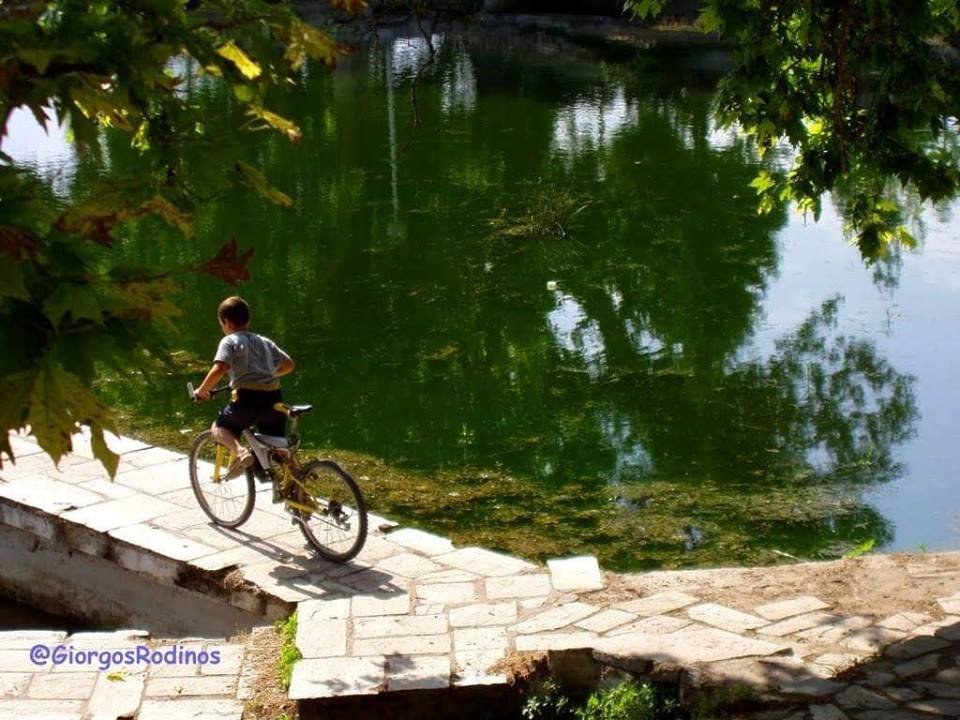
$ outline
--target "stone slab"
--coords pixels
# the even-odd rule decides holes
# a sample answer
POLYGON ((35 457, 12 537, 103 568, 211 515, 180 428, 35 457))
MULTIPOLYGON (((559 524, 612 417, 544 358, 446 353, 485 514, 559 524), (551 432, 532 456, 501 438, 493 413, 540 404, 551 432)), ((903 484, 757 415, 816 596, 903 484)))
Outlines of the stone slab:
POLYGON ((67 633, 60 631, 34 630, 14 630, 0 632, 0 650, 28 650, 36 644, 54 645, 59 644, 67 637, 67 633))
POLYGON ((300 619, 298 614, 296 644, 304 658, 319 658, 345 656, 347 648, 347 619, 308 620, 300 619))
POLYGON ((938 598, 937 602, 946 613, 960 615, 960 593, 949 597, 942 598, 938 598))
POLYGON ((537 569, 534 565, 516 558, 476 547, 467 547, 443 555, 435 556, 434 560, 448 566, 486 577, 497 577, 518 574, 525 571, 537 569))
POLYGON ((518 634, 526 634, 541 633, 553 630, 557 630, 573 624, 597 612, 600 608, 596 606, 578 602, 572 602, 545 611, 529 619, 519 623, 511 629, 518 634))
POLYGON ((380 656, 302 660, 294 666, 288 694, 291 700, 302 700, 310 698, 347 697, 353 695, 372 695, 381 691, 386 681, 386 668, 387 658, 380 656))
POLYGON ((787 618, 829 608, 828 604, 813 596, 801 596, 795 598, 764 604, 753 609, 756 614, 770 621, 779 621, 787 618))
POLYGON ((577 556, 579 557, 562 558, 548 560, 547 564, 550 572, 551 582, 555 590, 563 592, 582 592, 602 589, 606 586, 603 576, 596 558, 592 556, 577 556))
POLYGON ((179 460, 184 460, 184 454, 163 448, 157 447, 145 447, 145 448, 125 453, 122 459, 125 465, 129 465, 138 468, 143 468, 159 464, 175 462, 179 460))
POLYGON ((0 672, 0 698, 11 698, 18 697, 24 694, 29 683, 33 675, 26 672, 20 673, 0 672))
POLYGON ((48 514, 59 515, 103 502, 105 498, 97 493, 66 482, 62 482, 38 475, 0 484, 0 498, 5 498, 16 503, 38 509, 48 514))
POLYGON ((356 618, 353 623, 353 636, 358 639, 371 638, 382 638, 415 635, 432 635, 448 632, 448 619, 446 615, 438 614, 419 616, 391 616, 356 618))
POLYGON ((111 500, 62 514, 65 520, 81 524, 101 532, 108 532, 127 525, 133 525, 178 511, 178 506, 152 497, 139 494, 128 497, 111 500))
POLYGON ((576 627, 593 632, 600 633, 604 633, 621 626, 638 618, 635 614, 620 610, 614 609, 608 609, 586 618, 575 623, 576 627))
POLYGON ((949 642, 935 637, 922 635, 916 637, 908 638, 887 647, 883 654, 889 658, 899 660, 905 660, 914 658, 932 652, 946 648, 951 646, 949 642))
POLYGON ((562 633, 536 634, 519 636, 514 640, 517 652, 541 652, 557 650, 590 649, 594 647, 599 639, 592 633, 586 632, 579 632, 575 633, 562 633))
POLYGON ((857 685, 851 685, 837 694, 834 699, 837 704, 847 710, 891 709, 896 707, 896 703, 877 693, 857 685))
POLYGON ((915 688, 922 693, 933 697, 949 699, 960 699, 960 685, 936 682, 920 681, 915 681, 911 683, 911 688, 915 688))
POLYGON ((145 467, 129 467, 119 470, 115 480, 116 484, 130 488, 140 493, 155 496, 162 493, 191 488, 188 462, 185 457, 181 456, 176 460, 159 465, 145 467))
POLYGON ((216 549, 194 541, 181 535, 145 524, 136 524, 123 527, 112 530, 108 533, 111 537, 129 544, 175 560, 188 561, 216 552, 216 549))
POLYGON ((507 684, 506 676, 498 672, 493 672, 491 669, 504 658, 504 651, 476 651, 458 652, 454 653, 455 675, 453 679, 453 684, 458 686, 507 684))
POLYGON ((814 704, 809 706, 810 716, 810 720, 848 720, 848 716, 841 710, 834 705, 829 704, 818 705, 814 704))
POLYGON ((409 578, 415 578, 421 575, 439 570, 440 566, 435 562, 415 553, 405 552, 382 559, 376 562, 375 567, 390 573, 409 578))
POLYGON ((376 593, 368 595, 356 595, 351 599, 352 617, 372 617, 392 615, 406 615, 410 611, 411 598, 408 592, 398 592, 396 593, 376 593))
POLYGON ((610 637, 626 634, 666 634, 675 632, 691 625, 692 621, 685 618, 679 618, 667 615, 647 617, 625 626, 619 627, 607 633, 610 637))
POLYGON ((145 682, 145 677, 143 673, 131 673, 116 679, 108 673, 99 673, 88 706, 89 715, 96 720, 108 718, 112 719, 133 717, 140 705, 143 694, 145 682))
POLYGON ((451 683, 451 659, 449 655, 439 655, 410 658, 388 658, 386 672, 386 692, 399 691, 441 689, 447 688, 451 683))
POLYGON ((665 614, 699 602, 697 597, 678 591, 668 591, 630 601, 614 604, 615 608, 634 613, 645 617, 665 614))
POLYGON ((527 574, 488 578, 485 582, 485 588, 488 599, 492 600, 501 599, 524 598, 539 597, 549 595, 552 589, 549 574, 527 574))
POLYGON ((904 637, 902 632, 874 626, 856 631, 841 640, 840 644, 858 651, 869 652, 874 652, 879 650, 883 647, 904 637))
POLYGON ((19 699, 0 699, 0 719, 5 720, 83 720, 85 702, 81 700, 34 700, 17 698, 19 699))
POLYGON ((739 633, 759 628, 768 624, 767 620, 715 603, 705 603, 687 609, 687 615, 692 619, 730 632, 739 633))
POLYGON ((238 644, 211 644, 206 647, 208 652, 219 651, 220 661, 216 663, 207 663, 199 666, 201 675, 236 675, 240 673, 245 654, 245 646, 238 644))
POLYGON ((451 627, 476 627, 506 625, 514 622, 517 618, 517 607, 515 601, 495 603, 483 603, 450 609, 449 616, 451 627))
POLYGON ((909 678, 919 676, 937 669, 940 658, 940 654, 929 654, 897 665, 893 668, 893 672, 898 676, 902 678, 909 678))
POLYGON ((476 590, 476 584, 472 582, 444 583, 421 583, 416 585, 416 595, 418 599, 427 602, 445 604, 455 604, 471 602, 475 602, 479 600, 476 590))
POLYGON ((357 657, 383 655, 431 655, 451 652, 452 646, 450 634, 432 635, 396 636, 380 638, 354 639, 352 647, 352 655, 357 657))
POLYGON ((454 546, 449 539, 414 528, 404 528, 390 532, 386 537, 387 541, 426 555, 437 555, 449 553, 454 551, 454 546))
POLYGON ((786 646, 749 638, 715 628, 691 627, 666 635, 628 634, 597 640, 596 653, 612 660, 619 658, 642 658, 672 662, 683 665, 699 662, 713 662, 745 657, 760 657, 781 654, 790 651, 786 646))
POLYGON ((196 676, 194 677, 152 677, 147 679, 144 691, 144 697, 177 697, 200 696, 233 696, 236 690, 237 678, 226 676, 196 676))
POLYGON ((925 699, 927 700, 916 701, 908 703, 907 707, 913 710, 917 710, 921 712, 934 714, 952 718, 960 718, 960 700, 936 699, 925 699))
POLYGON ((233 698, 220 697, 216 698, 145 698, 141 706, 137 720, 171 720, 175 718, 182 718, 192 720, 241 720, 244 708, 243 703, 233 698))
POLYGON ((72 672, 60 674, 48 673, 36 674, 30 684, 27 697, 37 699, 86 700, 92 695, 97 678, 97 672, 72 672))
POLYGON ((344 597, 332 597, 307 600, 299 603, 297 608, 298 622, 317 620, 344 619, 350 617, 352 599, 344 597))
POLYGON ((501 627, 490 627, 486 628, 467 628, 455 630, 453 634, 453 644, 455 652, 484 651, 491 651, 495 650, 504 651, 508 646, 508 637, 505 629, 501 627))

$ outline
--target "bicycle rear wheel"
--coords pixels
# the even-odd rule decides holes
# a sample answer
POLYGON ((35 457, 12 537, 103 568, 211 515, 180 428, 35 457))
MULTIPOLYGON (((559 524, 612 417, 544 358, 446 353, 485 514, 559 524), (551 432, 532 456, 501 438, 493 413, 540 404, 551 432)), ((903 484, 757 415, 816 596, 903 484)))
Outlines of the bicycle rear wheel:
POLYGON ((365 502, 357 483, 346 471, 331 460, 314 460, 303 466, 300 477, 295 485, 297 504, 316 508, 308 511, 297 507, 296 512, 304 537, 320 556, 335 562, 346 562, 357 555, 365 543, 367 532, 367 514, 365 502))
POLYGON ((193 442, 188 457, 189 472, 192 488, 202 510, 215 524, 229 528, 236 528, 243 524, 250 516, 254 508, 255 496, 253 469, 248 468, 245 473, 228 480, 221 479, 227 472, 227 461, 229 454, 226 448, 215 441, 209 429, 200 433, 193 442))

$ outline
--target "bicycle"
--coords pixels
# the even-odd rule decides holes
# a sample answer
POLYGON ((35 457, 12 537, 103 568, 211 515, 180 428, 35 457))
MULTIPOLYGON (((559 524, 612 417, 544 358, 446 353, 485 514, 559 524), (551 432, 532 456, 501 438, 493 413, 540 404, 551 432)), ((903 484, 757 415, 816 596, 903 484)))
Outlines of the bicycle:
MULTIPOLYGON (((192 443, 188 458, 191 485, 202 510, 216 525, 236 529, 249 519, 255 504, 255 479, 273 484, 273 503, 282 501, 308 542, 321 557, 339 563, 347 562, 360 552, 367 537, 367 509, 361 490, 351 475, 331 459, 315 459, 301 465, 297 457, 300 441, 298 430, 299 417, 309 412, 313 406, 278 403, 273 407, 289 417, 286 437, 267 436, 247 428, 238 439, 246 444, 254 456, 253 464, 237 477, 226 479, 227 470, 233 463, 236 454, 215 441, 209 429, 198 434, 192 443)), ((186 383, 191 401, 198 402, 192 383, 186 383)), ((211 390, 210 396, 229 390, 229 385, 211 390)))

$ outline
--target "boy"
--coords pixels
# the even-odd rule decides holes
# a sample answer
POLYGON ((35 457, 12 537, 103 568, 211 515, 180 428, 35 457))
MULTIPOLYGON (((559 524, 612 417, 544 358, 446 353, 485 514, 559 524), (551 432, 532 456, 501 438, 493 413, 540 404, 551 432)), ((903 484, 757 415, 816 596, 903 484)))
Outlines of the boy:
POLYGON ((289 374, 295 367, 293 360, 270 339, 248 331, 250 320, 250 307, 241 297, 234 296, 226 298, 218 307, 218 318, 225 337, 219 342, 212 367, 195 393, 199 400, 210 400, 210 393, 224 374, 229 373, 232 395, 231 402, 223 408, 211 428, 214 439, 234 453, 235 459, 224 479, 230 479, 241 475, 253 462, 254 458, 247 448, 238 453, 237 437, 247 428, 256 424, 262 434, 276 436, 284 436, 286 416, 273 408, 281 399, 279 377, 289 374))

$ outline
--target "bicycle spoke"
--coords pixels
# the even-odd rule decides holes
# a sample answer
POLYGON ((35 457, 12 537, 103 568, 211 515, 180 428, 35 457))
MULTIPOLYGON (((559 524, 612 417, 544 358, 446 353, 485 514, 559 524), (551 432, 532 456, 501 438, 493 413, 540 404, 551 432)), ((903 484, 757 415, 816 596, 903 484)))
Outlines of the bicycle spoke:
POLYGON ((253 500, 252 480, 244 473, 230 480, 224 477, 233 460, 234 454, 214 441, 208 430, 198 436, 191 451, 190 459, 191 481, 200 506, 216 523, 229 527, 236 527, 246 520, 252 510, 253 500))
POLYGON ((365 540, 366 532, 366 511, 359 489, 347 473, 331 462, 313 462, 304 467, 304 473, 297 485, 299 503, 316 507, 310 511, 299 509, 298 514, 304 534, 320 555, 334 560, 344 561, 353 557, 359 552, 365 540))

